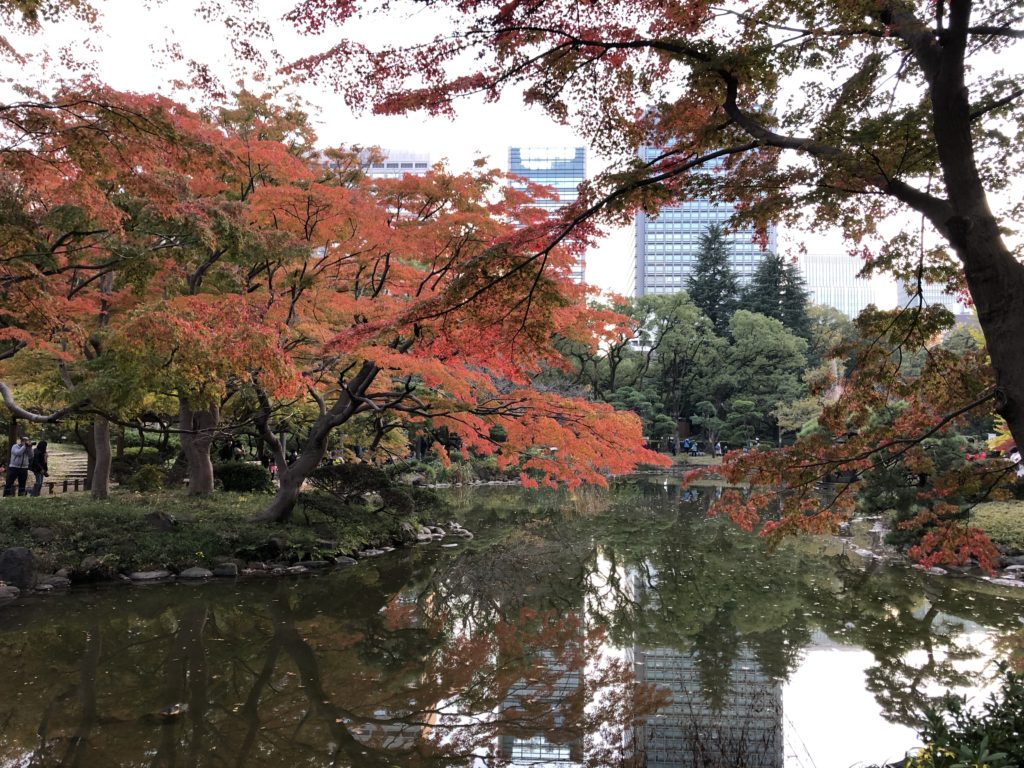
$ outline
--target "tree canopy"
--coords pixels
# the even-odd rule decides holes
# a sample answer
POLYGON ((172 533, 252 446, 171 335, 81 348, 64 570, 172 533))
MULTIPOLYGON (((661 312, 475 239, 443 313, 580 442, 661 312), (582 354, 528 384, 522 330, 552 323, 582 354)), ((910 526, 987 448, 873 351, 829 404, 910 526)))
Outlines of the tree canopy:
MULTIPOLYGON (((571 0, 460 3, 438 2, 450 22, 443 33, 418 45, 372 49, 346 39, 296 63, 294 68, 339 88, 351 100, 387 114, 419 109, 452 114, 460 97, 521 88, 525 100, 578 127, 598 149, 621 156, 621 162, 586 187, 565 227, 598 215, 617 219, 639 206, 648 211, 692 196, 739 202, 738 220, 764 227, 771 221, 810 226, 841 226, 868 267, 962 291, 973 301, 986 340, 988 360, 959 358, 940 392, 928 387, 945 363, 908 381, 873 363, 879 344, 856 359, 874 386, 845 386, 831 424, 833 442, 802 446, 758 481, 804 488, 812 471, 820 478, 837 464, 856 468, 865 452, 889 459, 975 408, 996 408, 1018 445, 1024 444, 1024 266, 1005 239, 1024 206, 1010 188, 1021 172, 1024 87, 995 62, 1011 60, 1024 36, 1024 8, 992 0, 829 2, 770 0, 749 6, 721 7, 698 0, 581 5, 571 0), (851 426, 847 417, 879 405, 879 391, 915 403, 883 436, 851 426), (892 236, 882 237, 881 221, 910 214, 921 222, 892 236), (649 162, 638 158, 641 145, 663 148, 649 162), (714 160, 723 165, 716 174, 701 171, 714 160)), ((914 310, 910 319, 874 312, 861 320, 865 337, 885 339, 885 356, 910 343, 923 344, 948 321, 935 312, 914 310)), ((306 0, 289 16, 301 29, 320 33, 355 14, 355 6, 331 6, 306 0)), ((811 500, 795 494, 783 510, 790 524, 808 523, 811 500)), ((377 12, 399 14, 403 5, 385 2, 377 12)), ((817 521, 828 524, 836 510, 827 505, 817 521)))

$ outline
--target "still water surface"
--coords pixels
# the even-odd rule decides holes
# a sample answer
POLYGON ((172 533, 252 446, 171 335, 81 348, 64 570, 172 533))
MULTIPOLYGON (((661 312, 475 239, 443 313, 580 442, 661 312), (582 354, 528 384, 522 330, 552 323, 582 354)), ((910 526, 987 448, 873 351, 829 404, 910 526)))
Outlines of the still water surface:
POLYGON ((1023 594, 968 579, 945 579, 848 555, 837 542, 790 542, 768 554, 763 543, 703 514, 709 491, 683 490, 673 479, 630 479, 606 495, 546 496, 514 489, 482 489, 462 494, 454 514, 478 536, 455 546, 429 545, 387 555, 329 575, 197 585, 78 589, 65 596, 28 599, 0 611, 0 766, 411 766, 475 765, 844 768, 897 758, 916 743, 912 723, 922 701, 949 687, 978 692, 995 673, 995 660, 1024 658, 1023 594))

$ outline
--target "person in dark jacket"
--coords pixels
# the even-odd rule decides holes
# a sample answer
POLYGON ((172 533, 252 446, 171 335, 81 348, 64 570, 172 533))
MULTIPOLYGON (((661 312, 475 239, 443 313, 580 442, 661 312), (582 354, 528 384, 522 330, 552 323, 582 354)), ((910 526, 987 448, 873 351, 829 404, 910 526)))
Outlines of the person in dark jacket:
POLYGON ((36 445, 33 451, 28 468, 33 472, 34 478, 34 484, 29 495, 37 497, 40 496, 45 477, 49 475, 48 464, 47 441, 41 440, 36 445))

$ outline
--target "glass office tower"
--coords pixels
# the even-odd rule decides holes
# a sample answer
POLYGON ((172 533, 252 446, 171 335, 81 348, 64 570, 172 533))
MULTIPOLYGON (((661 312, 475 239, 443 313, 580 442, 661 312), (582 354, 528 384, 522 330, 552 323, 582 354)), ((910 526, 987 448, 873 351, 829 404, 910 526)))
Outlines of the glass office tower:
MULTIPOLYGON (((673 293, 685 290, 687 278, 696 264, 699 240, 712 224, 725 227, 731 255, 730 262, 741 284, 748 282, 766 253, 777 250, 777 234, 774 226, 768 227, 766 247, 756 241, 754 228, 749 226, 730 230, 728 222, 735 211, 734 205, 703 199, 695 199, 662 208, 656 218, 639 211, 635 220, 636 295, 673 293)), ((646 160, 654 159, 660 151, 653 148, 643 148, 640 155, 646 160)), ((722 163, 713 161, 706 167, 712 173, 722 163)))
MULTIPOLYGON (((584 147, 510 147, 509 152, 509 173, 527 179, 532 183, 554 188, 558 198, 539 199, 534 202, 537 206, 552 212, 577 199, 577 187, 586 177, 586 151, 584 147)), ((585 273, 585 256, 575 265, 572 275, 577 282, 583 282, 585 273)), ((523 184, 513 185, 521 189, 523 184)))

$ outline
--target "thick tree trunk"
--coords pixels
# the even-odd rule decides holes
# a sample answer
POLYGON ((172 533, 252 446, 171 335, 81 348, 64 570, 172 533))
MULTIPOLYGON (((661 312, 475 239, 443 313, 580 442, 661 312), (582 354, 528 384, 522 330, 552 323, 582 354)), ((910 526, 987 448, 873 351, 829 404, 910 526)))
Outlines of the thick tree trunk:
POLYGON ((320 465, 326 452, 327 438, 334 427, 328 414, 323 414, 314 424, 299 456, 290 466, 282 462, 278 464, 279 488, 273 500, 266 510, 259 514, 255 519, 265 521, 284 521, 289 518, 298 500, 301 489, 307 477, 320 465))
POLYGON ((257 521, 276 522, 287 520, 293 511, 303 484, 311 472, 317 468, 324 457, 331 431, 345 423, 360 410, 361 400, 372 384, 380 369, 366 361, 355 376, 337 391, 336 397, 330 408, 320 400, 320 414, 310 430, 309 436, 296 461, 288 466, 283 460, 283 445, 271 431, 269 423, 269 400, 260 392, 261 413, 257 415, 256 421, 264 438, 274 451, 279 469, 279 489, 270 505, 253 519, 257 521))
POLYGON ((94 465, 89 476, 91 480, 90 487, 92 497, 99 500, 108 498, 109 492, 111 461, 112 457, 109 422, 104 417, 96 416, 93 423, 94 465))
POLYGON ((919 55, 934 66, 924 69, 929 77, 933 114, 932 126, 951 211, 943 213, 943 220, 930 219, 951 244, 964 265, 968 288, 975 304, 996 379, 997 388, 996 409, 1005 418, 1018 447, 1024 447, 1024 268, 1013 256, 1005 245, 999 225, 989 205, 985 186, 975 160, 972 111, 969 92, 964 79, 964 56, 967 44, 969 5, 953 12, 951 5, 950 33, 943 48, 925 51, 919 55))
POLYGON ((215 432, 219 424, 219 408, 215 404, 201 410, 193 410, 187 398, 181 397, 179 401, 179 411, 182 447, 186 460, 189 482, 188 495, 204 495, 212 492, 214 488, 213 467, 210 452, 215 432))

